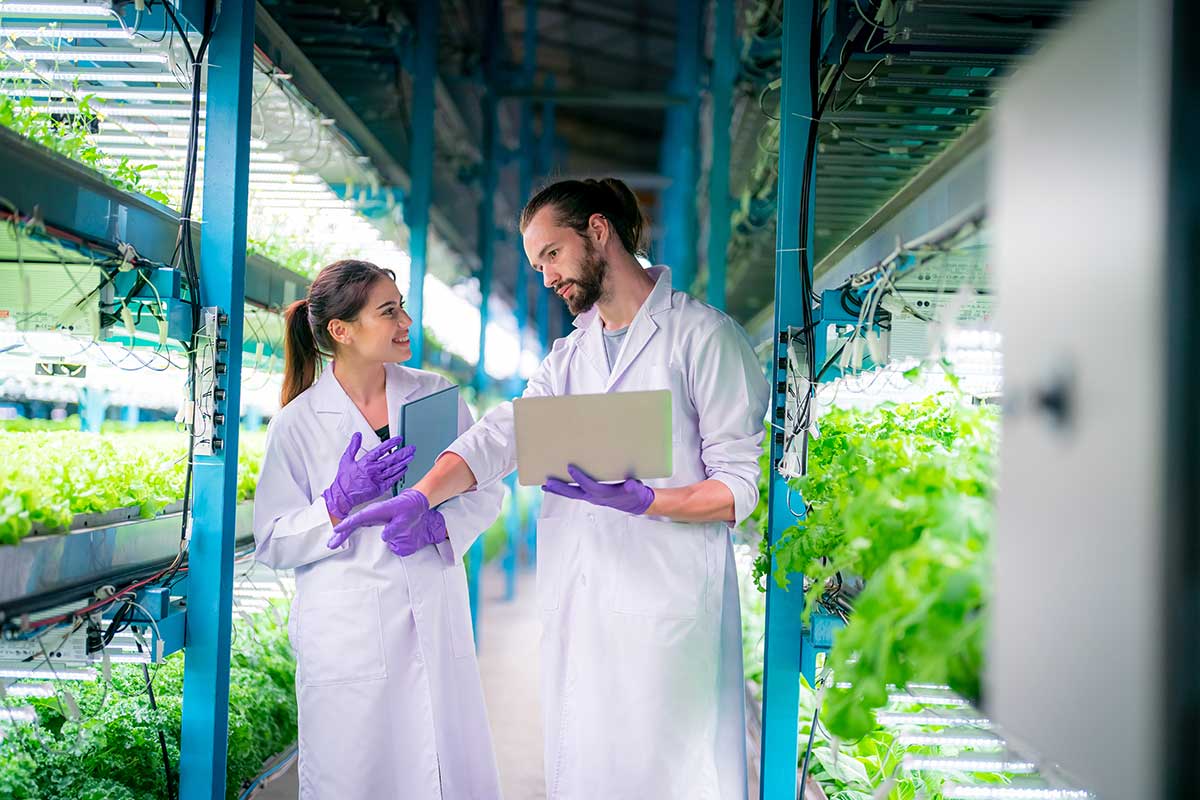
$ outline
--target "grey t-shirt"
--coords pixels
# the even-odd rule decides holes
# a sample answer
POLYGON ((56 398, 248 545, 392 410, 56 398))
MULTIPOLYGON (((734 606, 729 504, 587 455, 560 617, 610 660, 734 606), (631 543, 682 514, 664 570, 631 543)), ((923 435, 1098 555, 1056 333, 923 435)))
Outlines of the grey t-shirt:
POLYGON ((618 330, 603 330, 604 342, 609 369, 610 373, 614 367, 629 327, 618 330))

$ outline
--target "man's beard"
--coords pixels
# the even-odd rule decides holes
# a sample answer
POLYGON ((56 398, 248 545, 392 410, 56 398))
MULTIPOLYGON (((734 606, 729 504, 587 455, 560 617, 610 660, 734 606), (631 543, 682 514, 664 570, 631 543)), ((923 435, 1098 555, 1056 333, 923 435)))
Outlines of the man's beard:
POLYGON ((564 285, 573 285, 575 290, 569 298, 564 298, 571 314, 577 316, 588 311, 604 296, 604 280, 607 270, 607 262, 597 251, 590 239, 585 239, 585 252, 581 265, 580 278, 563 281, 559 285, 559 290, 564 285))

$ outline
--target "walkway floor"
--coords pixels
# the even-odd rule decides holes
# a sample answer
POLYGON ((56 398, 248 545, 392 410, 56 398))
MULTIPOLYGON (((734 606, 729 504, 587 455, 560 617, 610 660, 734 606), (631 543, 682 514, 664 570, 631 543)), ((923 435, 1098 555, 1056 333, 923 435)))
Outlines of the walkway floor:
MULTIPOLYGON (((505 800, 543 800, 545 796, 542 748, 542 725, 538 693, 538 658, 540 631, 537 613, 533 570, 528 568, 521 571, 514 601, 504 602, 504 574, 494 561, 484 572, 479 654, 481 672, 505 800)), ((296 800, 298 793, 297 773, 293 767, 254 796, 256 800, 296 800)))

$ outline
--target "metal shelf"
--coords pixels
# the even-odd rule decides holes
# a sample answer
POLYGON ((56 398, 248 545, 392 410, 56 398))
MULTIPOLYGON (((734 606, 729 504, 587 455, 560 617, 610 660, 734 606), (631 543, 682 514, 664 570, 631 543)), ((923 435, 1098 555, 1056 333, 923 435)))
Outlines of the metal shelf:
MULTIPOLYGON (((87 597, 95 587, 107 584, 119 585, 150 574, 170 564, 180 549, 181 514, 176 512, 145 520, 117 523, 106 527, 78 529, 64 534, 31 536, 15 546, 0 547, 0 622, 28 613, 87 597)), ((236 522, 237 542, 243 544, 252 540, 253 502, 238 505, 236 522)))
MULTIPOLYGON (((47 149, 7 129, 0 127, 0 175, 21 177, 0 182, 0 196, 26 217, 35 217, 48 226, 100 249, 114 252, 118 243, 131 243, 142 257, 161 263, 171 263, 180 222, 173 210, 149 198, 115 188, 94 171, 47 149)), ((310 279, 277 265, 262 256, 248 255, 246 262, 246 302, 265 308, 280 308, 303 295, 310 279)), ((194 240, 200 241, 200 225, 194 224, 194 240)))

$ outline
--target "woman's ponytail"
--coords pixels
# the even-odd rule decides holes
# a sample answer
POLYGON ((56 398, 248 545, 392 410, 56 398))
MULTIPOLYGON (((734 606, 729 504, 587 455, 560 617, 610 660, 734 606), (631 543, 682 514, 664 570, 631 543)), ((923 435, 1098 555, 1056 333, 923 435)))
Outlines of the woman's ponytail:
POLYGON ((320 356, 309 320, 308 299, 300 299, 289 305, 285 313, 286 328, 284 348, 284 376, 281 395, 281 406, 285 406, 314 383, 320 356))

